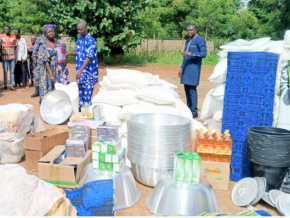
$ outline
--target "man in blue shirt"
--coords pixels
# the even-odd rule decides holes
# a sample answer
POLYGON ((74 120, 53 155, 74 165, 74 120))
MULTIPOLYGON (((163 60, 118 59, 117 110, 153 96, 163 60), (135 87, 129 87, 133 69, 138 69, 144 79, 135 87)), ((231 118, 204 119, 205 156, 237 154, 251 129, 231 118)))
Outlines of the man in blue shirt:
POLYGON ((90 105, 91 103, 91 99, 94 89, 94 85, 98 83, 98 64, 97 51, 96 42, 94 38, 88 33, 87 27, 87 23, 84 21, 80 21, 77 26, 77 30, 80 35, 75 46, 74 52, 66 54, 69 56, 76 56, 76 80, 78 84, 79 90, 79 111, 86 103, 90 105))
POLYGON ((198 102, 197 93, 197 86, 199 85, 201 65, 202 63, 202 58, 206 57, 207 53, 206 41, 202 36, 197 35, 197 28, 195 24, 189 24, 187 27, 187 31, 189 39, 186 42, 184 52, 181 54, 184 56, 182 65, 179 70, 178 74, 181 79, 181 84, 185 84, 184 85, 187 101, 187 105, 190 109, 194 118, 198 117, 197 100, 198 102))

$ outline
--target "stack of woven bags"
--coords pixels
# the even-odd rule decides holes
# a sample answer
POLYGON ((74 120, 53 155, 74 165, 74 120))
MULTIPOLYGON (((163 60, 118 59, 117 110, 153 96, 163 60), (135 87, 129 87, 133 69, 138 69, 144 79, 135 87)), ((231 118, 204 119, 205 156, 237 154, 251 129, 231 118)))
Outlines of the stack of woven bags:
POLYGON ((224 97, 225 91, 225 84, 227 76, 227 69, 228 59, 227 61, 228 52, 270 52, 279 54, 280 56, 278 68, 276 74, 277 76, 275 88, 275 94, 273 116, 273 126, 276 127, 277 126, 279 111, 279 103, 281 74, 282 68, 282 62, 286 60, 290 60, 290 31, 286 31, 284 40, 278 41, 272 41, 270 37, 266 37, 255 39, 249 41, 242 39, 237 40, 224 45, 220 46, 221 51, 218 54, 219 58, 219 62, 215 67, 213 72, 209 78, 209 81, 213 83, 213 87, 207 94, 204 101, 201 112, 201 119, 204 120, 204 124, 209 128, 216 129, 221 129, 222 124, 223 112, 224 97))
POLYGON ((158 74, 154 76, 150 73, 147 73, 135 70, 123 69, 107 69, 107 74, 100 83, 101 88, 97 95, 93 97, 92 101, 93 105, 102 105, 107 125, 112 125, 119 126, 119 134, 121 137, 122 143, 122 147, 127 147, 127 132, 126 121, 130 115, 144 113, 162 113, 182 116, 191 119, 193 130, 205 127, 202 124, 192 118, 192 113, 183 101, 180 99, 178 94, 175 90, 177 86, 159 78, 158 74))
POLYGON ((35 118, 33 110, 33 106, 28 104, 9 104, 5 105, 1 105, 0 108, 0 163, 15 163, 19 162, 24 154, 23 142, 23 138, 27 133, 35 131, 34 121, 38 122, 33 119, 35 118))

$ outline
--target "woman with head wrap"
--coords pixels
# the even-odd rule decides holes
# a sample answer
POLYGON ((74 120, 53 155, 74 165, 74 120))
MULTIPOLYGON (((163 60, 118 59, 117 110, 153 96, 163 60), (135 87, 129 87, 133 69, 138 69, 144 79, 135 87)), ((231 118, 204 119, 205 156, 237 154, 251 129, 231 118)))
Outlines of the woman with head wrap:
POLYGON ((44 26, 43 31, 47 39, 45 43, 40 46, 39 51, 39 57, 38 57, 43 63, 40 69, 40 80, 39 89, 40 103, 41 103, 46 94, 54 90, 54 83, 57 82, 61 83, 61 74, 58 68, 57 59, 58 61, 57 50, 57 44, 61 43, 55 39, 55 32, 56 26, 51 24, 49 24, 44 26))

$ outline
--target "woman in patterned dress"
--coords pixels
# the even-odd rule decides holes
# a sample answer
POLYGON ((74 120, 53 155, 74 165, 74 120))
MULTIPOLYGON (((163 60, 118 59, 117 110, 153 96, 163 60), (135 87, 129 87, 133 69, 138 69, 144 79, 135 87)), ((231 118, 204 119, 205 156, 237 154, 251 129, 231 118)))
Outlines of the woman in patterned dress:
MULTIPOLYGON (((56 46, 61 43, 53 37, 55 37, 55 30, 56 26, 51 24, 49 24, 44 27, 43 31, 46 37, 47 37, 47 41, 43 44, 41 46, 39 49, 39 58, 43 63, 40 69, 40 73, 41 81, 39 87, 40 105, 45 95, 54 90, 54 83, 56 82, 60 83, 64 83, 63 77, 65 76, 61 74, 61 73, 58 68, 57 59, 58 61, 57 51, 56 46)), ((70 78, 67 74, 65 78, 69 79, 70 78)), ((65 81, 66 85, 68 81, 65 81)))

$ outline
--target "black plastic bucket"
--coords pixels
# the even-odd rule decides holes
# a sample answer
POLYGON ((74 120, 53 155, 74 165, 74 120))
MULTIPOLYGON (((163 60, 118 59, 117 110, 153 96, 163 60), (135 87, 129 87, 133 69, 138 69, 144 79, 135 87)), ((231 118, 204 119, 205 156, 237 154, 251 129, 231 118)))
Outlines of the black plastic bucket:
POLYGON ((288 169, 288 167, 275 167, 267 166, 251 162, 250 168, 252 177, 262 177, 266 178, 267 183, 266 186, 266 192, 268 192, 273 189, 278 189, 278 191, 281 187, 284 179, 287 173, 288 169))

